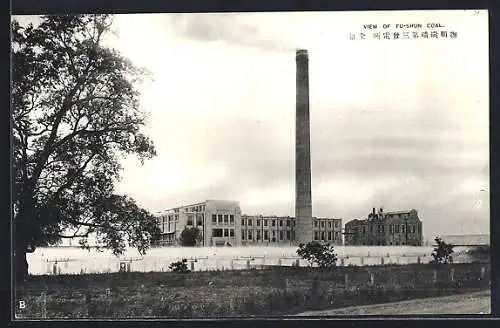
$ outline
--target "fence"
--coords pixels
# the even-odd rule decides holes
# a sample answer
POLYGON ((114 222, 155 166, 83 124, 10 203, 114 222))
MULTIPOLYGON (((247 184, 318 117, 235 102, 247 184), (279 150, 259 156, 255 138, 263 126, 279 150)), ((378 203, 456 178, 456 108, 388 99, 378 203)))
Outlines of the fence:
MULTIPOLYGON (((276 257, 262 256, 243 256, 230 258, 224 257, 216 257, 201 256, 197 257, 176 257, 166 259, 158 258, 139 257, 131 258, 99 258, 77 259, 60 258, 40 260, 40 262, 30 261, 30 274, 48 274, 53 275, 72 274, 102 273, 123 271, 136 272, 164 272, 169 271, 169 265, 173 262, 179 261, 186 258, 188 262, 188 268, 192 271, 231 270, 239 270, 253 268, 261 268, 269 266, 309 266, 308 262, 297 256, 280 256, 276 257)), ((338 257, 337 266, 360 266, 402 264, 418 264, 429 263, 432 258, 429 254, 411 254, 393 255, 389 254, 383 255, 377 254, 373 255, 367 254, 362 256, 358 255, 338 257)), ((472 263, 472 257, 458 255, 453 258, 454 263, 472 263)))
POLYGON ((179 317, 263 314, 283 314, 323 308, 331 308, 399 300, 409 298, 436 296, 485 288, 490 285, 490 265, 474 264, 454 264, 433 268, 429 266, 406 266, 340 267, 335 270, 306 269, 298 267, 273 267, 266 270, 247 270, 220 272, 195 272, 187 275, 171 273, 164 274, 152 273, 142 276, 132 273, 122 275, 42 277, 35 278, 43 281, 44 289, 38 284, 20 292, 16 299, 25 305, 16 307, 19 318, 55 318, 123 317, 134 316, 139 317, 158 316, 179 317))

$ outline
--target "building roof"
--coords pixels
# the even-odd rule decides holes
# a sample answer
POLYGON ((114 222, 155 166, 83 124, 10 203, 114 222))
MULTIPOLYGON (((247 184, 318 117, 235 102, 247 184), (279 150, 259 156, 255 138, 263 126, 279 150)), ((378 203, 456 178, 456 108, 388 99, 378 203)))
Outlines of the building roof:
POLYGON ((488 234, 472 234, 468 235, 450 235, 440 236, 440 237, 444 242, 453 244, 454 245, 460 245, 464 246, 469 245, 489 245, 490 243, 490 235, 488 234))

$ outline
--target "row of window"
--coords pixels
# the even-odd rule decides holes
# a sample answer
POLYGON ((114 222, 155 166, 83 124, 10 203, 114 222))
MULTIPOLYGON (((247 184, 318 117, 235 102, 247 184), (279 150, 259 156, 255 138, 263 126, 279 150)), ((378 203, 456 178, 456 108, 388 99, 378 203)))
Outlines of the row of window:
MULTIPOLYGON (((413 225, 407 225, 403 224, 401 225, 395 224, 397 225, 389 225, 389 233, 405 233, 406 226, 408 229, 408 233, 420 233, 420 228, 417 224, 417 226, 413 225)), ((386 229, 386 225, 370 225, 369 228, 370 233, 375 233, 375 231, 378 233, 385 233, 386 229), (376 226, 376 230, 375 229, 376 226)), ((358 231, 358 227, 353 228, 355 233, 356 233, 360 232, 364 234, 367 232, 366 226, 362 226, 358 231)))
MULTIPOLYGON (((320 227, 324 229, 327 223, 328 228, 331 229, 332 227, 332 220, 327 222, 323 221, 314 220, 314 227, 322 226, 320 227)), ((333 221, 334 224, 333 225, 335 228, 340 228, 340 221, 339 221, 335 220, 337 221, 333 221)))
MULTIPOLYGON (((204 215, 202 214, 196 214, 196 225, 198 226, 202 226, 203 224, 204 215)), ((192 214, 188 214, 187 217, 187 225, 190 226, 194 225, 194 215, 192 214)))
POLYGON ((329 241, 336 240, 340 240, 340 232, 336 231, 337 232, 327 231, 329 232, 324 231, 318 232, 320 231, 314 231, 314 240, 329 241))
MULTIPOLYGON (((288 219, 289 220, 279 219, 256 219, 256 226, 262 226, 268 226, 270 220, 270 226, 271 226, 275 227, 278 223, 278 226, 282 227, 286 225, 288 227, 294 227, 295 225, 295 221, 288 219)), ((241 222, 242 226, 253 226, 253 219, 249 218, 248 219, 242 218, 241 222)))
POLYGON ((195 206, 185 207, 184 210, 184 212, 188 213, 191 212, 204 212, 205 210, 205 205, 197 205, 195 206))
POLYGON ((173 215, 163 216, 162 217, 162 223, 164 224, 168 222, 174 221, 178 221, 179 217, 178 218, 178 214, 173 215))
POLYGON ((212 237, 234 237, 234 229, 228 229, 218 228, 214 228, 216 229, 212 229, 212 237))
POLYGON ((273 230, 270 232, 267 230, 243 230, 242 228, 241 232, 242 240, 246 240, 253 241, 253 240, 258 241, 262 240, 275 242, 279 240, 281 241, 288 240, 295 240, 295 231, 286 230, 286 231, 281 230, 277 232, 273 230))
POLYGON ((235 225, 235 219, 233 214, 227 215, 229 214, 212 214, 212 224, 217 225, 235 225))

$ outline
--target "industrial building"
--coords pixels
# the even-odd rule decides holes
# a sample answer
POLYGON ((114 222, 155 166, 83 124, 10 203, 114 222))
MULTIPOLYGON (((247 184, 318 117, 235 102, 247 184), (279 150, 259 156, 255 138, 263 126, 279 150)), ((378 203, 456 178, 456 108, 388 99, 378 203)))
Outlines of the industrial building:
POLYGON ((182 231, 186 228, 198 228, 201 234, 198 243, 201 246, 234 245, 241 245, 241 212, 239 202, 235 201, 215 200, 206 200, 205 202, 188 205, 166 210, 158 214, 158 222, 160 226, 161 236, 160 245, 177 245, 182 231))
MULTIPOLYGON (((283 244, 294 245, 297 243, 296 236, 297 223, 295 217, 283 216, 260 216, 241 215, 241 235, 242 245, 264 245, 283 244)), ((342 220, 331 218, 313 218, 312 221, 313 240, 326 242, 331 244, 342 245, 342 220)))
POLYGON ((422 246, 423 242, 422 227, 422 222, 419 218, 416 210, 412 209, 408 211, 384 212, 381 207, 377 214, 374 207, 366 220, 360 220, 356 219, 350 221, 345 224, 345 245, 399 245, 422 246))
MULTIPOLYGON (((296 245, 296 221, 294 217, 284 216, 260 216, 241 215, 241 210, 238 201, 208 200, 207 201, 166 210, 158 214, 158 222, 161 232, 160 246, 173 245, 179 245, 179 238, 183 230, 187 228, 197 228, 201 232, 197 245, 202 246, 239 246, 260 244, 264 245, 281 244, 296 245)), ((313 218, 311 225, 313 229, 313 239, 339 245, 342 245, 342 220, 330 218, 313 218)))

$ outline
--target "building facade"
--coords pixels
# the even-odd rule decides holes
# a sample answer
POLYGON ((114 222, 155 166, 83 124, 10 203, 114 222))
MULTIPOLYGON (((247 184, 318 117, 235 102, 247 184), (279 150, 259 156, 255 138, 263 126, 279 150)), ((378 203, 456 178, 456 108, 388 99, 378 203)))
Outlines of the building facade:
POLYGON ((385 245, 389 246, 393 245, 398 246, 398 245, 423 246, 422 222, 419 218, 416 210, 412 209, 408 211, 384 212, 382 208, 376 213, 375 208, 373 208, 367 219, 361 220, 356 219, 350 221, 345 224, 345 245, 385 245))
POLYGON ((160 226, 161 234, 159 245, 179 245, 179 238, 182 232, 186 228, 198 228, 200 232, 200 237, 198 241, 199 246, 237 245, 241 244, 241 212, 239 202, 235 201, 213 200, 208 200, 203 202, 166 210, 158 214, 158 222, 160 226))
MULTIPOLYGON (((284 216, 263 216, 241 215, 241 237, 242 245, 271 245, 275 244, 294 245, 297 243, 297 222, 294 217, 284 216)), ((341 219, 325 218, 313 218, 312 223, 313 229, 313 240, 326 242, 331 244, 342 245, 342 223, 341 219)))

